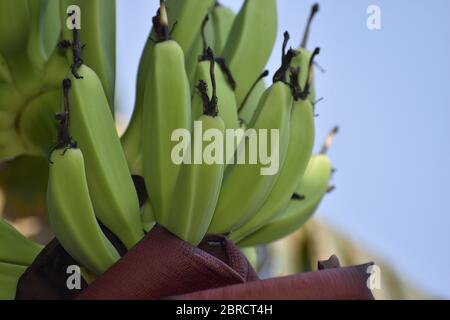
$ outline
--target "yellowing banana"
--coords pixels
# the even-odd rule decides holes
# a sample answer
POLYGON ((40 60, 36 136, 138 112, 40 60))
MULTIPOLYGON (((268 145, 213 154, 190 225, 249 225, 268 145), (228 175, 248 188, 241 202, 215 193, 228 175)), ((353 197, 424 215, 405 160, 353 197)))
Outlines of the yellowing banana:
POLYGON ((140 219, 140 213, 137 195, 131 177, 120 143, 115 126, 100 79, 92 69, 84 65, 77 72, 84 78, 78 79, 71 75, 72 90, 70 91, 71 119, 70 126, 72 135, 77 142, 84 155, 85 159, 87 180, 91 197, 95 212, 100 221, 122 241, 128 249, 132 248, 143 236, 140 219))
POLYGON ((275 0, 246 0, 235 19, 221 56, 225 59, 236 81, 236 95, 238 106, 240 106, 251 86, 254 81, 263 70, 270 56, 276 38, 277 30, 277 9, 275 0))
MULTIPOLYGON (((292 81, 291 85, 297 88, 291 113, 290 123, 289 144, 285 160, 278 177, 270 194, 264 203, 262 207, 258 209, 256 214, 252 216, 250 220, 232 233, 230 237, 233 241, 237 241, 242 238, 258 229, 262 226, 267 223, 282 210, 286 207, 292 194, 302 178, 311 156, 314 143, 314 136, 315 132, 314 123, 314 112, 313 107, 307 98, 307 93, 299 92, 298 83, 298 70, 292 70, 290 76, 292 81)), ((311 57, 311 62, 315 55, 319 53, 319 50, 315 50, 314 54, 311 57)), ((306 73, 310 73, 311 68, 303 70, 306 73)))
POLYGON ((269 243, 282 238, 288 235, 297 229, 307 221, 316 210, 321 200, 328 190, 329 180, 331 176, 332 168, 330 160, 324 155, 320 154, 312 157, 302 180, 295 193, 296 197, 290 200, 288 207, 280 214, 275 217, 272 221, 252 234, 239 241, 239 246, 251 246, 269 243))
POLYGON ((35 259, 42 249, 43 247, 26 238, 12 226, 2 219, 0 219, 0 263, 5 263, 25 266, 29 266, 35 259))
POLYGON ((16 295, 16 290, 19 279, 26 270, 27 266, 16 265, 7 263, 0 262, 0 300, 14 300, 16 295))
POLYGON ((143 138, 143 164, 145 183, 157 221, 164 221, 166 215, 170 215, 169 208, 173 200, 172 195, 178 175, 180 166, 173 163, 171 156, 172 149, 177 143, 170 140, 175 129, 191 129, 191 98, 188 80, 185 69, 183 51, 176 41, 170 40, 167 19, 164 15, 165 10, 159 10, 162 17, 158 14, 154 19, 154 28, 158 41, 154 46, 146 80, 142 126, 143 138))
POLYGON ((65 250, 79 263, 97 276, 101 275, 113 265, 119 258, 119 254, 102 232, 96 218, 89 191, 86 175, 82 150, 66 146, 62 146, 51 153, 47 194, 48 210, 48 216, 51 228, 65 250))

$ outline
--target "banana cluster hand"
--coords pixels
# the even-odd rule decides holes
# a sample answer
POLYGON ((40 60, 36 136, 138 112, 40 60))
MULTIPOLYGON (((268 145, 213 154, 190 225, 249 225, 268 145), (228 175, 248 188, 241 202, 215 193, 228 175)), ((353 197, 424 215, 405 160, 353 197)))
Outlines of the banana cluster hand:
MULTIPOLYGON (((50 140, 57 138, 49 157, 49 176, 47 197, 51 227, 65 250, 93 277, 99 276, 120 258, 120 241, 128 251, 157 223, 192 245, 198 245, 207 233, 223 233, 243 247, 271 242, 292 232, 313 214, 327 190, 331 173, 331 161, 323 154, 311 156, 315 137, 313 67, 318 48, 309 53, 305 48, 310 23, 318 8, 314 5, 306 30, 304 43, 298 51, 288 48, 289 34, 285 32, 280 66, 267 88, 262 79, 269 74, 264 69, 273 48, 277 31, 276 0, 246 0, 237 14, 211 0, 161 0, 139 64, 135 108, 129 125, 121 139, 117 134, 112 114, 114 87, 114 34, 112 30, 114 5, 105 0, 41 0, 32 3, 24 0, 5 0, 0 2, 0 9, 16 8, 15 19, 33 16, 26 28, 14 24, 12 29, 17 37, 26 40, 23 44, 9 34, 0 40, 0 158, 25 152, 42 153, 51 146, 50 140), (66 9, 69 4, 77 4, 85 14, 81 29, 67 30, 65 21, 74 14, 66 9), (131 174, 143 176, 148 195, 145 205, 140 209, 131 174), (268 167, 268 156, 276 157, 276 168, 268 167), (61 38, 60 47, 71 48, 64 53, 55 47, 61 38), (55 114, 59 125, 55 131, 51 114, 55 114), (20 112, 19 135, 15 119, 20 112), (20 143, 8 143, 12 139, 18 139, 20 143), (266 147, 266 154, 257 149, 266 147), (63 91, 59 86, 63 79, 63 91)), ((9 229, 4 228, 23 253, 20 257, 3 253, 0 241, 0 282, 11 287, 21 270, 8 265, 28 266, 41 248, 22 239, 9 229)), ((0 35, 8 33, 0 20, 0 35)), ((254 249, 248 249, 249 256, 254 256, 254 249)))

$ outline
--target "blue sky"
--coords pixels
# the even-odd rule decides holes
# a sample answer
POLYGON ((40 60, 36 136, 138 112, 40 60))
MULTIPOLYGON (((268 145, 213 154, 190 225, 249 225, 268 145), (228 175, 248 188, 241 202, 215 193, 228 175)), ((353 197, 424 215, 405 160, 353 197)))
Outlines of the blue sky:
MULTIPOLYGON (((321 205, 318 215, 385 259, 403 276, 431 293, 450 299, 450 199, 448 182, 450 177, 450 151, 448 147, 450 131, 450 43, 448 36, 450 29, 450 2, 445 0, 416 1, 398 0, 346 0, 342 1, 320 1, 321 9, 312 28, 309 47, 321 46, 322 51, 318 61, 327 73, 316 72, 317 95, 325 98, 317 106, 317 141, 321 142, 329 129, 336 124, 342 128, 329 154, 337 170, 333 181, 337 188, 321 205), (373 3, 381 8, 381 30, 370 31, 366 26, 366 8, 373 3)), ((117 100, 126 119, 130 114, 134 99, 134 86, 137 66, 158 0, 118 0, 117 100)), ((278 65, 283 30, 289 30, 294 48, 299 43, 312 1, 278 0, 279 29, 276 49, 267 66, 273 72, 278 65)), ((237 0, 223 0, 222 3, 238 10, 243 1, 237 0)))

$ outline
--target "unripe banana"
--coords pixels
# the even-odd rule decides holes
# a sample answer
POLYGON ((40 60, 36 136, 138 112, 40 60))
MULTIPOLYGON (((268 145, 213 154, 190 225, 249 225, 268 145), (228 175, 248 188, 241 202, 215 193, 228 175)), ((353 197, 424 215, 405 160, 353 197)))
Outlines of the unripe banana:
MULTIPOLYGON (((272 133, 273 129, 278 130, 279 137, 278 141, 270 141, 271 145, 266 147, 272 155, 274 151, 278 150, 278 167, 276 172, 264 173, 260 170, 264 167, 260 157, 255 164, 250 164, 248 159, 254 158, 261 154, 260 150, 251 150, 248 142, 242 145, 237 149, 245 156, 246 164, 239 163, 227 167, 217 207, 209 229, 210 233, 223 233, 235 230, 251 218, 264 202, 269 195, 279 175, 279 169, 283 166, 289 142, 290 120, 293 99, 290 85, 286 83, 285 74, 296 52, 292 50, 285 52, 289 35, 285 31, 285 39, 282 49, 282 64, 273 77, 273 84, 265 91, 260 100, 259 104, 251 121, 248 126, 256 131, 256 135, 261 135, 261 130, 265 129, 268 135, 272 133)), ((262 147, 261 143, 269 144, 258 137, 258 148, 262 147)), ((253 139, 246 138, 243 143, 253 139)))
POLYGON ((30 15, 30 20, 29 24, 30 28, 27 45, 27 51, 28 57, 34 66, 38 69, 43 69, 50 57, 57 47, 57 43, 61 33, 60 8, 60 4, 59 0, 28 0, 30 15))
POLYGON ((95 212, 100 221, 123 242, 128 249, 132 248, 143 236, 140 219, 140 213, 137 195, 134 186, 121 146, 107 100, 100 80, 94 71, 83 64, 78 72, 82 79, 77 79, 71 74, 72 89, 70 93, 71 116, 70 128, 74 138, 77 142, 85 157, 87 180, 91 197, 95 212))
POLYGON ((190 49, 200 29, 203 20, 209 9, 212 5, 214 1, 212 0, 191 0, 187 1, 177 0, 166 0, 167 13, 169 20, 172 25, 176 23, 171 34, 171 38, 177 42, 184 52, 189 52, 190 49))
POLYGON ((256 247, 244 247, 246 248, 241 248, 242 253, 243 253, 252 267, 257 271, 258 267, 258 256, 256 247))
POLYGON ((54 138, 56 135, 56 126, 53 117, 61 108, 62 95, 61 94, 61 90, 54 90, 45 92, 37 97, 28 102, 22 110, 21 115, 18 121, 19 130, 26 145, 29 154, 35 154, 47 157, 49 148, 54 142, 54 138))
POLYGON ((242 106, 237 108, 239 109, 238 117, 247 124, 249 124, 255 112, 259 102, 259 100, 266 89, 266 86, 262 78, 250 91, 247 98, 243 102, 242 106))
POLYGON ((18 282, 20 278, 26 270, 28 266, 24 266, 5 263, 0 262, 0 300, 14 300, 16 295, 16 290, 18 282))
POLYGON ((183 51, 177 42, 169 39, 169 32, 166 17, 161 18, 159 14, 154 18, 154 27, 158 40, 153 49, 146 81, 144 101, 143 120, 143 167, 146 186, 157 221, 165 221, 165 215, 170 215, 169 208, 170 204, 173 200, 172 195, 177 179, 180 166, 173 163, 171 156, 172 149, 177 143, 170 140, 175 129, 191 129, 191 98, 188 80, 185 69, 183 51))
MULTIPOLYGON (((212 233, 222 233, 229 232, 235 229, 245 222, 264 201, 269 194, 275 180, 276 174, 263 175, 261 170, 266 166, 258 158, 256 164, 247 163, 249 158, 254 156, 246 142, 245 149, 241 151, 245 155, 246 163, 242 164, 237 163, 228 167, 225 175, 224 180, 215 212, 209 230, 212 233)), ((260 112, 251 127, 256 130, 257 134, 262 129, 266 129, 269 136, 273 128, 279 130, 279 141, 270 141, 270 145, 267 151, 273 155, 274 150, 279 150, 279 165, 282 166, 285 156, 289 138, 288 134, 289 128, 289 118, 292 105, 292 97, 289 86, 278 80, 268 89, 261 99, 259 105, 260 112)), ((261 146, 261 142, 258 138, 259 147, 261 146)), ((248 142, 248 138, 244 141, 248 142)))
POLYGON ((236 14, 229 8, 221 5, 220 3, 216 2, 211 12, 211 21, 213 32, 213 37, 214 41, 210 45, 216 55, 221 56, 227 39, 231 30, 236 14))
POLYGON ((251 246, 269 243, 282 238, 288 235, 297 229, 307 221, 316 210, 326 192, 327 192, 332 171, 332 166, 330 161, 326 155, 317 155, 312 157, 302 180, 295 193, 297 196, 290 201, 288 207, 280 214, 275 217, 271 222, 245 238, 239 242, 239 246, 251 246))
POLYGON ((263 70, 270 56, 276 39, 277 29, 277 13, 276 0, 246 0, 235 19, 228 38, 224 47, 222 55, 229 67, 236 81, 236 95, 238 106, 240 106, 255 79, 263 70))
POLYGON ((49 176, 47 193, 48 215, 50 225, 57 238, 65 250, 79 263, 97 276, 101 275, 113 265, 120 257, 116 250, 102 232, 96 218, 89 191, 86 176, 83 155, 80 149, 73 148, 69 146, 62 146, 51 153, 50 161, 49 176))
POLYGON ((5 263, 26 266, 30 266, 42 249, 43 247, 25 237, 12 226, 2 219, 0 219, 0 263, 5 263))
POLYGON ((196 246, 200 243, 207 231, 215 210, 221 186, 224 170, 223 153, 224 149, 221 143, 225 134, 225 125, 218 110, 218 97, 216 93, 214 58, 211 54, 210 75, 212 84, 209 88, 203 80, 199 81, 198 89, 203 98, 204 111, 194 124, 194 135, 189 146, 190 151, 185 154, 186 163, 182 163, 176 186, 173 195, 173 200, 169 215, 164 216, 164 220, 157 221, 180 238, 196 246), (197 135, 201 136, 201 149, 191 142, 198 141, 197 135), (197 165, 195 159, 204 159, 197 165), (205 159, 206 154, 210 159, 205 159))
MULTIPOLYGON (((282 210, 286 207, 295 189, 300 182, 310 159, 314 143, 314 136, 315 132, 314 123, 314 112, 313 107, 307 98, 307 93, 299 92, 298 83, 298 68, 291 71, 291 85, 297 88, 291 113, 290 123, 289 144, 285 161, 280 171, 280 173, 270 194, 264 203, 262 207, 258 209, 256 214, 252 216, 250 220, 232 233, 230 237, 233 241, 237 241, 252 233, 270 221, 282 210)), ((316 50, 314 55, 312 55, 311 60, 320 52, 316 50)), ((304 70, 305 74, 310 71, 304 70)))
POLYGON ((0 3, 0 12, 2 13, 2 17, 0 20, 0 51, 5 58, 7 58, 14 55, 25 48, 29 30, 29 21, 30 17, 29 15, 28 0, 2 0, 0 3))
MULTIPOLYGON (((116 38, 115 34, 116 30, 116 2, 109 0, 60 0, 62 35, 63 39, 72 40, 72 31, 67 27, 68 15, 68 10, 69 6, 75 5, 80 8, 81 16, 79 33, 81 40, 87 45, 83 50, 83 55, 84 63, 94 70, 100 79, 110 106, 113 112, 114 109, 115 74, 116 52, 116 38)), ((72 51, 68 51, 68 61, 73 61, 72 51)))

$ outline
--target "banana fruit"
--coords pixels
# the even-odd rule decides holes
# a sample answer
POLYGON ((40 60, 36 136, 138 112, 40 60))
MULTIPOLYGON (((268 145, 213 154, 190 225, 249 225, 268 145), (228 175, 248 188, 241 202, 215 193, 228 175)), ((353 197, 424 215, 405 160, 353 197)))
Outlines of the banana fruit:
POLYGON ((81 150, 69 145, 54 150, 50 157, 51 162, 49 170, 49 175, 47 195, 48 209, 48 216, 51 227, 64 249, 79 263, 97 276, 101 275, 113 265, 120 257, 116 250, 103 233, 97 221, 90 195, 87 181, 83 155, 81 150))
POLYGON ((175 129, 191 129, 191 96, 185 68, 183 50, 177 42, 169 39, 169 31, 167 17, 165 10, 164 2, 162 2, 158 15, 153 19, 154 25, 153 29, 156 34, 158 42, 154 44, 147 74, 145 90, 142 128, 143 142, 143 169, 146 187, 151 200, 157 222, 165 220, 167 215, 171 214, 169 210, 170 204, 173 200, 172 195, 178 176, 180 166, 173 163, 171 156, 172 149, 177 143, 170 140, 175 129))
POLYGON ((332 166, 330 161, 327 156, 321 154, 312 156, 302 180, 287 208, 280 214, 275 217, 272 221, 253 233, 238 242, 239 245, 244 247, 270 243, 288 235, 297 229, 307 221, 316 210, 326 192, 327 192, 332 171, 332 166))
POLYGON ((26 238, 12 226, 2 219, 0 219, 0 263, 5 263, 24 266, 29 266, 35 259, 42 249, 43 247, 26 238))
POLYGON ((212 44, 209 44, 217 56, 221 56, 232 27, 236 14, 229 8, 224 6, 217 1, 212 9, 210 14, 213 33, 212 39, 214 39, 212 44))
POLYGON ((172 26, 171 38, 176 41, 184 52, 189 52, 190 49, 200 29, 203 20, 209 9, 212 5, 214 1, 212 0, 191 0, 187 1, 173 0, 167 0, 165 6, 167 9, 168 20, 171 22, 172 26))
POLYGON ((28 266, 17 265, 6 263, 0 262, 0 300, 14 300, 16 295, 16 290, 19 279, 26 270, 28 266))
POLYGON ((235 79, 237 84, 235 92, 238 106, 240 106, 255 79, 263 71, 272 51, 276 39, 277 29, 277 13, 276 0, 245 0, 244 4, 235 18, 221 56, 225 59, 235 79))
POLYGON ((27 51, 28 57, 34 66, 38 69, 43 70, 50 57, 57 47, 57 43, 60 37, 61 31, 61 26, 59 14, 60 12, 60 0, 29 0, 28 2, 30 14, 30 27, 27 45, 27 51))
POLYGON ((203 114, 194 122, 194 134, 193 141, 197 141, 197 135, 205 134, 200 151, 193 145, 187 146, 192 150, 184 155, 187 162, 182 164, 173 195, 174 199, 170 211, 170 215, 164 216, 164 220, 158 221, 178 237, 196 246, 200 243, 207 231, 216 206, 222 181, 224 169, 223 157, 219 156, 223 153, 222 145, 216 146, 212 143, 203 141, 205 140, 217 142, 225 135, 225 125, 220 115, 215 80, 214 56, 211 56, 210 66, 211 86, 202 80, 199 81, 198 89, 203 98, 204 106, 203 114), (210 163, 205 158, 201 164, 194 163, 196 158, 203 158, 209 150, 210 163), (214 159, 213 154, 219 157, 218 161, 214 159))
POLYGON ((5 58, 9 58, 25 48, 29 31, 28 29, 30 16, 29 15, 29 0, 2 0, 0 3, 0 11, 2 14, 2 19, 0 19, 0 52, 3 54, 5 58))
POLYGON ((78 79, 73 75, 69 76, 72 87, 70 91, 69 98, 71 108, 70 113, 71 120, 70 125, 71 133, 82 151, 85 158, 87 180, 91 197, 95 212, 100 221, 121 240, 128 249, 132 248, 143 236, 140 219, 140 212, 137 195, 134 186, 109 107, 108 102, 99 78, 94 71, 84 64, 77 70, 82 79, 78 79))
POLYGON ((290 120, 293 98, 293 92, 290 84, 286 83, 286 72, 293 58, 297 53, 291 49, 286 53, 286 46, 290 35, 286 31, 282 49, 282 62, 280 67, 274 75, 272 86, 267 89, 262 96, 249 126, 256 131, 249 131, 249 136, 244 138, 236 153, 238 160, 241 156, 246 160, 244 164, 238 162, 232 166, 227 167, 217 207, 209 229, 210 233, 227 233, 235 230, 248 221, 262 205, 269 195, 279 175, 279 169, 283 167, 289 143, 290 120), (278 162, 277 172, 264 173, 264 166, 260 159, 252 164, 249 159, 261 154, 261 150, 251 150, 248 141, 255 143, 256 138, 260 149, 266 147, 271 154, 275 151, 278 162), (266 145, 268 136, 261 138, 256 137, 256 132, 277 133, 279 138, 271 137, 270 147, 266 145))
MULTIPOLYGON (((285 160, 278 177, 269 195, 264 203, 251 218, 251 219, 231 234, 230 237, 234 242, 255 231, 267 223, 282 210, 286 207, 292 194, 302 178, 311 156, 314 143, 315 126, 314 125, 314 112, 313 107, 307 98, 307 92, 301 92, 298 83, 298 69, 293 69, 290 76, 292 81, 291 85, 297 88, 291 113, 290 123, 289 144, 285 160)), ((319 49, 316 49, 311 57, 310 68, 305 72, 310 74, 313 59, 319 53, 319 49)))
MULTIPOLYGON (((103 86, 105 94, 112 112, 114 108, 115 76, 116 50, 116 38, 115 34, 116 30, 116 1, 106 0, 60 0, 60 16, 62 28, 62 38, 67 40, 72 39, 72 32, 67 26, 67 21, 73 18, 68 16, 71 6, 78 6, 80 9, 80 25, 79 36, 87 46, 83 50, 83 55, 84 63, 94 70, 97 74, 103 86)), ((71 49, 67 55, 68 61, 74 61, 71 49)))

